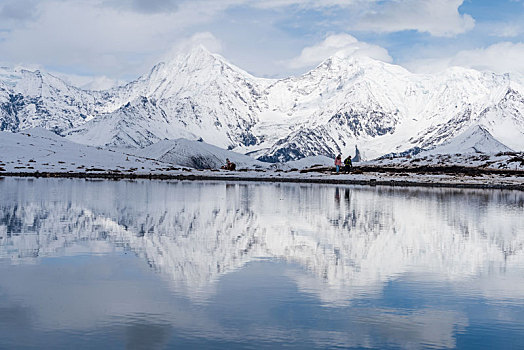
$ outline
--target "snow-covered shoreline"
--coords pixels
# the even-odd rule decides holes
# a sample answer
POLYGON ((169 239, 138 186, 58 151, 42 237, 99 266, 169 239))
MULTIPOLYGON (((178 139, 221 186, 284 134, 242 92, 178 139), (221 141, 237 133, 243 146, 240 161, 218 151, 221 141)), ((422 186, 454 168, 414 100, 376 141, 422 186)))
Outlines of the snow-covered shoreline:
POLYGON ((494 188, 523 190, 524 186, 524 154, 503 152, 496 154, 433 155, 398 158, 393 157, 355 164, 354 171, 348 174, 333 174, 332 160, 326 157, 315 157, 297 162, 275 164, 259 162, 248 157, 197 142, 176 141, 159 144, 162 156, 148 152, 144 155, 77 144, 43 129, 34 129, 30 132, 20 133, 2 132, 0 136, 0 176, 120 179, 138 179, 245 181, 374 185, 405 186, 422 186, 476 188, 494 188), (216 169, 226 157, 237 163, 237 172, 216 169), (211 169, 195 169, 195 162, 211 169), (178 144, 185 146, 171 149, 178 144), (172 150, 166 153, 164 149, 172 150))
POLYGON ((0 172, 0 178, 5 176, 14 177, 40 177, 73 178, 116 180, 137 179, 189 181, 219 181, 252 182, 297 183, 312 183, 342 185, 398 186, 440 187, 457 188, 490 189, 524 190, 524 173, 511 175, 505 174, 486 174, 471 176, 460 174, 453 174, 435 173, 431 174, 374 172, 350 174, 312 173, 301 173, 297 171, 285 172, 259 172, 253 171, 231 172, 206 170, 174 169, 170 171, 145 173, 146 172, 126 173, 109 171, 105 172, 15 172, 0 172))

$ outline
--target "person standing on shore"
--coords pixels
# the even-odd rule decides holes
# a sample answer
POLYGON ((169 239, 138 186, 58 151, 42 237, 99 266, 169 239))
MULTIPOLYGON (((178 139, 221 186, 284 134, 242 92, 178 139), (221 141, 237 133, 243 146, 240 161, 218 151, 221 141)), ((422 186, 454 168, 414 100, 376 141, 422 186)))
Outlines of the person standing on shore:
POLYGON ((335 158, 335 162, 334 162, 336 169, 336 173, 338 174, 340 170, 340 168, 342 164, 341 154, 340 154, 335 158))
POLYGON ((232 171, 236 170, 236 164, 232 162, 227 158, 226 159, 226 164, 220 168, 223 169, 232 171))
POLYGON ((345 173, 349 173, 350 172, 352 168, 352 164, 351 155, 349 155, 344 161, 344 171, 345 173))

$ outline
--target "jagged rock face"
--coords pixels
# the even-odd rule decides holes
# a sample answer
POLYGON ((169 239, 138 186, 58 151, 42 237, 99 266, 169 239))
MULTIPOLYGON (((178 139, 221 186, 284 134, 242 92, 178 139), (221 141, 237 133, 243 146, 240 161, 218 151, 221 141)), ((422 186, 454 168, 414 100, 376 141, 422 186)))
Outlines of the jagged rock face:
POLYGON ((6 83, 0 86, 0 129, 12 131, 41 126, 61 134, 76 142, 93 145, 141 148, 164 139, 187 138, 191 140, 201 139, 211 144, 271 162, 293 160, 309 156, 323 155, 331 157, 339 153, 351 153, 358 143, 363 159, 420 148, 428 149, 448 141, 474 125, 482 125, 498 140, 515 150, 524 149, 524 87, 506 75, 498 75, 457 68, 450 69, 439 75, 415 75, 400 67, 366 58, 355 58, 337 54, 303 76, 277 80, 256 78, 226 62, 222 57, 198 47, 168 62, 158 64, 149 73, 124 86, 103 92, 90 92, 77 89, 48 74, 23 71, 5 78, 6 74, 0 76, 6 83))
POLYGON ((86 118, 98 115, 97 106, 98 93, 94 92, 89 92, 78 89, 69 85, 57 78, 39 71, 33 72, 22 70, 18 72, 13 72, 11 86, 4 85, 0 87, 0 130, 17 131, 37 127, 42 127, 59 133, 85 123, 86 118))
POLYGON ((14 132, 18 130, 19 121, 17 115, 17 107, 23 97, 21 94, 14 95, 9 91, 7 87, 0 82, 0 130, 5 130, 14 132))
POLYGON ((394 132, 396 123, 395 115, 388 115, 380 111, 361 112, 349 109, 349 111, 335 114, 327 123, 311 129, 305 128, 291 134, 287 137, 278 141, 265 155, 258 157, 259 160, 271 162, 285 162, 303 158, 320 154, 333 158, 340 153, 346 153, 345 151, 353 146, 347 140, 356 140, 362 137, 370 137, 372 138, 394 132))
POLYGON ((350 110, 343 113, 337 113, 330 119, 329 124, 333 123, 335 127, 336 125, 343 129, 350 130, 354 137, 357 137, 365 135, 373 137, 384 135, 388 133, 393 133, 395 129, 395 120, 388 120, 388 115, 380 111, 370 111, 365 114, 350 109, 350 110))

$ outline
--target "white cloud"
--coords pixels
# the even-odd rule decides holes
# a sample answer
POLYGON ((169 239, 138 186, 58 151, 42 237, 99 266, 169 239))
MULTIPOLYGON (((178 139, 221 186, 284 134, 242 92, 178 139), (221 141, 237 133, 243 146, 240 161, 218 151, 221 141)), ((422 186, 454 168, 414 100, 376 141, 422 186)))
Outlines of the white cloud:
MULTIPOLYGON (((255 75, 280 77, 303 72, 303 68, 314 66, 338 51, 344 50, 351 54, 368 56, 387 62, 392 60, 387 50, 382 47, 359 41, 349 34, 328 35, 322 42, 315 43, 327 31, 334 33, 351 29, 383 33, 410 30, 429 33, 433 36, 454 36, 472 29, 476 22, 469 15, 458 13, 463 0, 150 0, 0 0, 0 59, 12 66, 18 64, 25 66, 36 64, 46 70, 73 73, 77 86, 87 86, 86 75, 93 75, 97 86, 109 86, 114 80, 131 79, 145 73, 155 64, 190 46, 202 44, 213 52, 223 52, 224 56, 255 75), (297 57, 283 62, 283 57, 297 57)), ((487 62, 490 50, 483 49, 467 58, 468 50, 452 58, 410 62, 411 67, 431 66, 444 68, 456 62, 482 66, 477 55, 483 55, 487 62)), ((484 36, 515 37, 524 32, 517 19, 507 24, 500 23, 484 31, 484 36)), ((519 66, 520 58, 514 53, 510 63, 505 58, 489 59, 489 66, 504 67, 519 66)), ((402 35, 390 44, 394 53, 401 56, 407 42, 402 35)), ((428 34, 427 41, 420 44, 419 49, 434 40, 428 34)), ((452 40, 461 40, 468 37, 462 36, 452 40)))
POLYGON ((455 65, 468 67, 480 70, 486 70, 498 73, 517 72, 524 73, 524 43, 501 42, 490 46, 486 48, 471 50, 460 51, 451 61, 451 65, 455 65))
POLYGON ((213 53, 220 53, 222 50, 222 45, 221 41, 217 38, 210 32, 201 32, 193 34, 191 37, 179 40, 168 53, 164 56, 163 60, 169 60, 181 52, 184 52, 198 45, 202 45, 208 50, 213 53))
POLYGON ((493 36, 503 38, 512 38, 516 37, 520 35, 524 32, 524 26, 520 23, 498 23, 491 26, 490 36, 493 36))
MULTIPOLYGON (((223 44, 210 31, 218 33, 228 40, 225 45, 228 49, 227 57, 248 63, 243 68, 263 74, 273 74, 283 66, 274 63, 283 57, 271 51, 279 49, 261 45, 252 44, 264 36, 265 42, 276 42, 281 39, 270 39, 271 36, 287 37, 281 41, 292 41, 291 35, 287 36, 279 30, 273 21, 294 17, 293 12, 267 11, 294 5, 308 9, 347 6, 362 0, 270 0, 266 1, 252 0, 156 0, 152 1, 138 0, 0 0, 0 13, 10 19, 0 24, 0 49, 2 60, 14 64, 29 65, 35 63, 50 70, 81 76, 90 74, 96 77, 105 76, 117 80, 134 78, 146 72, 155 64, 185 47, 200 43, 213 52, 220 52, 223 44), (253 15, 253 21, 240 21, 227 11, 239 5, 242 10, 253 15), (256 21, 256 13, 265 13, 264 20, 256 21), (248 53, 240 53, 241 49, 251 51, 248 53), (230 53, 236 48, 236 57, 230 53), (242 35, 231 31, 243 31, 242 35)), ((294 45, 294 50, 301 45, 297 42, 284 45, 294 45)), ((318 21, 325 20, 319 14, 318 21)), ((288 56, 292 49, 286 48, 288 56)))
POLYGON ((199 7, 213 10, 217 13, 226 9, 237 6, 243 6, 261 9, 278 9, 286 7, 295 6, 305 9, 318 9, 336 7, 346 7, 358 4, 374 2, 378 0, 219 0, 128 0, 124 1, 120 0, 102 0, 104 5, 124 10, 133 11, 144 13, 151 13, 172 12, 191 3, 199 7))
POLYGON ((38 6, 38 17, 29 22, 13 24, 0 42, 0 50, 3 60, 25 65, 34 63, 53 68, 59 67, 65 71, 68 67, 76 73, 88 72, 96 76, 103 75, 119 78, 130 75, 137 76, 145 72, 158 61, 159 57, 186 37, 187 28, 204 23, 213 18, 214 8, 202 8, 191 3, 178 5, 178 11, 152 14, 133 11, 124 11, 118 8, 106 6, 101 0, 87 1, 82 0, 72 1, 49 0, 40 2, 38 6))
POLYGON ((106 90, 117 86, 124 85, 126 82, 122 80, 118 80, 110 78, 106 76, 85 76, 73 74, 66 74, 59 72, 49 72, 53 75, 61 79, 69 84, 85 90, 93 90, 97 91, 102 90, 106 90))
MULTIPOLYGON (((338 7, 345 7, 353 5, 363 1, 361 0, 266 0, 262 1, 254 0, 249 0, 245 1, 256 7, 263 8, 272 8, 285 7, 295 5, 299 6, 303 8, 315 8, 338 7)), ((368 2, 372 2, 375 0, 367 1, 368 2)))
POLYGON ((409 30, 415 30, 421 32, 426 32, 434 36, 449 37, 469 31, 475 26, 475 21, 469 14, 460 14, 458 10, 459 6, 463 4, 463 0, 397 0, 378 4, 369 12, 359 19, 353 27, 354 29, 385 33, 409 30))
POLYGON ((449 57, 424 59, 416 60, 406 63, 405 66, 409 69, 416 72, 438 72, 452 66, 457 66, 484 71, 494 72, 499 74, 510 73, 524 74, 524 43, 501 42, 485 48, 481 48, 461 51, 449 57))
POLYGON ((386 49, 379 46, 359 41, 354 37, 348 34, 343 33, 328 36, 324 41, 312 46, 304 48, 299 56, 292 59, 287 62, 287 66, 293 69, 308 67, 319 64, 319 63, 340 51, 344 51, 346 54, 356 56, 365 56, 390 63, 392 60, 386 49))

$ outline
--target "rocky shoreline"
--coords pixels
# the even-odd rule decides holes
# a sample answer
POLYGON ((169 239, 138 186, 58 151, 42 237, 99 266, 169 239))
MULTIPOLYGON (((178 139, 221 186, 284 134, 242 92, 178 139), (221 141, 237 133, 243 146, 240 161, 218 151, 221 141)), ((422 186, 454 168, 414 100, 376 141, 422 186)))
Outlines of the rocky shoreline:
POLYGON ((0 178, 5 177, 64 178, 101 179, 112 180, 139 179, 162 180, 195 181, 270 182, 279 183, 307 183, 353 185, 384 186, 425 187, 463 188, 478 189, 499 189, 524 191, 524 172, 507 170, 501 171, 485 169, 467 169, 467 167, 452 167, 441 169, 432 169, 428 173, 427 169, 397 169, 367 167, 357 170, 353 173, 339 175, 329 172, 317 172, 305 174, 301 172, 232 172, 200 171, 198 175, 188 171, 172 173, 125 173, 108 171, 100 172, 0 172, 0 178))

